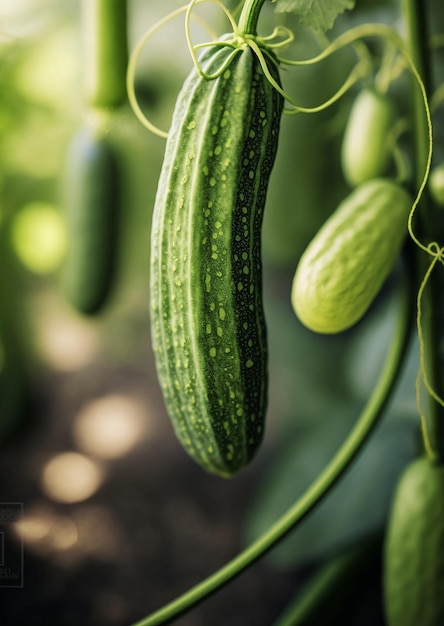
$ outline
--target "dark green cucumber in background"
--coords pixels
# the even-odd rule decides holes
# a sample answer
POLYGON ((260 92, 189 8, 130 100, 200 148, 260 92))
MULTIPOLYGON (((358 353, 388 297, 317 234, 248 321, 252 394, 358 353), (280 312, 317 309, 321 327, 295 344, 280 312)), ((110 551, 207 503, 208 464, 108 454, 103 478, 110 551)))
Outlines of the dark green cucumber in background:
MULTIPOLYGON (((222 476, 231 476, 247 464, 255 454, 262 440, 267 400, 267 344, 262 298, 261 229, 267 187, 275 157, 283 100, 264 75, 257 56, 247 47, 238 51, 228 68, 216 80, 206 81, 193 70, 184 85, 177 101, 166 149, 153 215, 151 265, 151 313, 153 346, 158 374, 167 409, 176 433, 186 451, 207 470, 222 476)), ((214 74, 225 64, 233 48, 222 47, 205 52, 200 61, 207 74, 214 74)), ((270 71, 278 82, 277 67, 270 62, 270 71)))
POLYGON ((115 150, 107 135, 91 126, 84 126, 74 138, 69 148, 63 194, 63 200, 68 236, 68 249, 66 258, 62 268, 61 286, 64 297, 79 313, 92 314, 99 312, 106 303, 112 291, 115 277, 118 252, 119 210, 120 200, 120 168, 115 150))
POLYGON ((82 28, 84 48, 83 71, 83 85, 86 108, 83 123, 68 149, 63 195, 68 237, 68 251, 62 272, 61 286, 66 300, 81 314, 94 314, 102 310, 112 292, 116 272, 120 194, 120 168, 115 146, 109 136, 110 108, 120 105, 126 101, 126 74, 128 62, 127 21, 127 0, 82 0, 82 28))

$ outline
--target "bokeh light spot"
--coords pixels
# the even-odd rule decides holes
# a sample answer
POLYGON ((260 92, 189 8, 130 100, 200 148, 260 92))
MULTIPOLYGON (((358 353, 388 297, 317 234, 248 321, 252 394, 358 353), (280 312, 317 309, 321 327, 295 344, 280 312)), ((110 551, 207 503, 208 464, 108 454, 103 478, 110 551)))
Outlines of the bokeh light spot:
POLYGON ((38 274, 49 274, 56 270, 60 265, 65 254, 67 246, 67 239, 65 225, 59 210, 51 204, 42 202, 35 202, 27 205, 20 210, 15 217, 12 226, 12 240, 17 255, 25 267, 38 274))
POLYGON ((54 500, 59 502, 70 503, 79 502, 87 499, 93 495, 99 489, 103 482, 104 478, 104 474, 102 468, 95 462, 80 453, 72 452, 65 452, 54 456, 45 466, 43 470, 41 484, 43 489, 47 496, 54 500))
POLYGON ((78 415, 74 425, 74 437, 78 446, 85 452, 104 459, 111 459, 120 457, 128 453, 136 444, 143 432, 144 422, 143 408, 137 400, 128 396, 112 394, 88 403, 78 415))

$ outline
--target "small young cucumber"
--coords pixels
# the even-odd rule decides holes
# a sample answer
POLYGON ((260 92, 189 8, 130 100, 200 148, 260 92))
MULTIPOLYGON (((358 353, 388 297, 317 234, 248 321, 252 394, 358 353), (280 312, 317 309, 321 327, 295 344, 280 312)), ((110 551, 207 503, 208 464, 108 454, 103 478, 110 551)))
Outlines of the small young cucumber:
POLYGON ((120 169, 114 146, 110 142, 108 136, 97 129, 86 125, 78 132, 70 146, 64 184, 64 196, 63 200, 68 239, 68 247, 67 254, 61 269, 61 289, 66 300, 81 314, 93 314, 99 312, 108 300, 115 278, 118 243, 118 231, 120 196, 120 169))
POLYGON ((395 493, 389 520, 385 546, 383 583, 385 610, 388 626, 438 626, 444 623, 444 466, 432 464, 427 458, 420 458, 409 464, 401 476, 395 493))
POLYGON ((341 161, 343 173, 346 180, 351 186, 357 186, 369 180, 386 174, 391 154, 389 140, 389 134, 394 118, 394 112, 392 102, 388 96, 377 91, 373 88, 365 88, 358 94, 352 106, 344 134, 341 153, 341 161))
MULTIPOLYGON (((194 69, 179 94, 170 130, 153 213, 151 257, 151 318, 153 347, 158 375, 166 406, 177 436, 188 453, 208 471, 226 477, 233 475, 250 461, 262 440, 267 398, 267 356, 266 333, 262 301, 261 225, 267 187, 276 152, 283 99, 266 78, 257 57, 248 46, 239 51, 219 78, 209 81, 202 79, 194 69)), ((214 74, 227 63, 234 49, 226 46, 205 52, 200 61, 207 74, 214 74)), ((276 66, 270 62, 269 70, 278 81, 276 66)))
POLYGON ((346 197, 314 237, 300 259, 293 281, 291 298, 293 307, 300 321, 311 330, 321 333, 338 333, 352 326, 365 314, 394 265, 407 231, 407 221, 412 202, 410 195, 397 183, 384 179, 376 179, 363 184, 346 197))

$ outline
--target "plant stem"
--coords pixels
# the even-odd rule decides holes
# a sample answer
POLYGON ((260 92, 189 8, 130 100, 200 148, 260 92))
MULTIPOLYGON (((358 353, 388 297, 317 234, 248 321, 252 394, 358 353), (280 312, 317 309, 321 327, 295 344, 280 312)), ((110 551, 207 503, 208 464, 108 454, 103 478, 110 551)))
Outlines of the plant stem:
POLYGON ((240 574, 271 549, 302 521, 321 501, 338 481, 354 460, 374 430, 386 406, 398 377, 403 362, 412 324, 411 287, 407 276, 403 276, 398 295, 398 315, 395 323, 393 336, 380 377, 356 424, 334 457, 306 491, 286 513, 258 539, 219 570, 173 601, 133 626, 156 626, 170 622, 188 610, 240 574))
MULTIPOLYGON (((425 349, 425 367, 430 384, 440 397, 444 396, 442 378, 443 366, 440 348, 443 307, 442 294, 442 277, 438 269, 431 274, 427 287, 423 294, 422 307, 426 314, 422 316, 422 327, 425 349)), ((402 8, 406 30, 406 44, 415 65, 422 78, 427 95, 431 92, 430 83, 430 60, 428 51, 427 4, 424 0, 403 0, 402 8)), ((413 89, 413 100, 414 150, 415 183, 418 187, 424 175, 428 150, 428 133, 423 101, 417 89, 413 89)), ((435 461, 444 462, 444 409, 430 397, 428 404, 428 434, 435 461)), ((418 208, 418 229, 423 240, 427 243, 434 241, 443 233, 437 230, 434 209, 425 192, 418 208)), ((430 256, 419 248, 415 249, 417 274, 420 282, 426 272, 431 260, 430 256)))
POLYGON ((82 15, 84 42, 84 61, 85 99, 89 105, 97 107, 111 107, 123 104, 126 100, 126 75, 128 59, 127 20, 127 0, 82 0, 82 15))
POLYGON ((265 0, 246 0, 240 16, 238 25, 240 35, 257 35, 257 26, 259 15, 265 0))

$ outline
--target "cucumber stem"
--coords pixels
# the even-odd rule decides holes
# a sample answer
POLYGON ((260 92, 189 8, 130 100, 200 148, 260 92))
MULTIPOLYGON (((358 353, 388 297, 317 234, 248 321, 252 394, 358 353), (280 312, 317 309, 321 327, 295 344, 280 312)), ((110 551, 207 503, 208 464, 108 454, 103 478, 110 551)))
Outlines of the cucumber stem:
MULTIPOLYGON (((440 353, 441 332, 443 309, 442 284, 442 275, 435 270, 430 276, 427 288, 423 291, 422 308, 428 313, 422 316, 422 330, 425 348, 425 367, 431 386, 440 397, 444 397, 444 390, 442 382, 443 362, 440 353)), ((427 5, 421 0, 403 0, 402 9, 406 32, 406 45, 423 82, 427 94, 431 94, 430 61, 428 50, 427 5)), ((412 96, 414 139, 415 183, 418 187, 424 175, 428 150, 428 137, 427 122, 422 98, 417 89, 414 89, 412 96)), ((438 462, 444 462, 444 408, 429 396, 428 407, 428 436, 434 460, 438 462)), ((444 233, 438 229, 432 204, 425 191, 418 208, 418 229, 422 239, 428 243, 434 241, 444 233)), ((425 255, 423 250, 415 248, 415 263, 418 282, 422 280, 428 269, 431 259, 429 255, 425 255)))
POLYGON ((240 35, 251 35, 255 36, 257 33, 257 26, 259 15, 265 0, 246 0, 239 19, 238 27, 240 35))
POLYGON ((112 107, 120 105, 126 100, 126 75, 128 60, 127 25, 127 0, 83 0, 81 7, 84 44, 84 87, 86 103, 93 107, 112 107))

